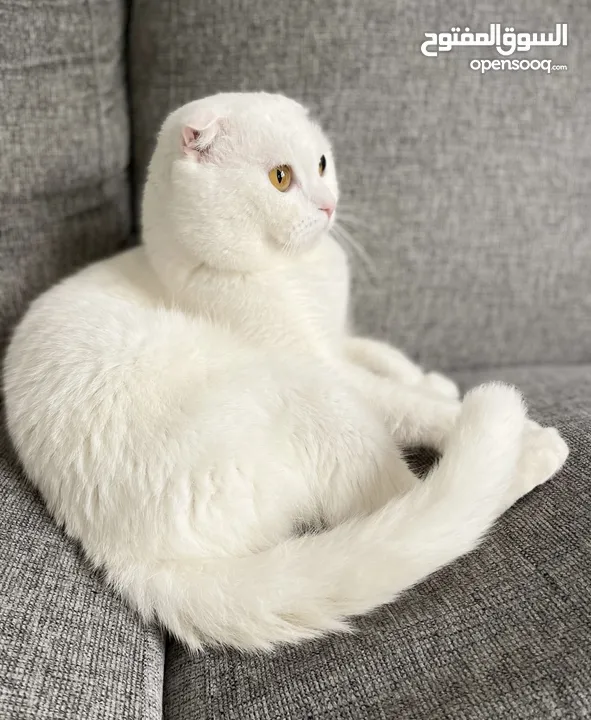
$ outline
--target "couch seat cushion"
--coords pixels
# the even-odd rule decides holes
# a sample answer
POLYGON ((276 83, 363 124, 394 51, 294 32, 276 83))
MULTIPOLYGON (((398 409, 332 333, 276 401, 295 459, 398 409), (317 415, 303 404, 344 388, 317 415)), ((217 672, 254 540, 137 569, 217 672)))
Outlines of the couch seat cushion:
POLYGON ((161 633, 156 627, 146 628, 139 619, 88 565, 76 544, 66 537, 49 516, 41 499, 21 473, 4 430, 0 427, 0 623, 0 717, 24 720, 99 720, 119 718, 127 720, 157 720, 161 718, 164 645, 161 633))

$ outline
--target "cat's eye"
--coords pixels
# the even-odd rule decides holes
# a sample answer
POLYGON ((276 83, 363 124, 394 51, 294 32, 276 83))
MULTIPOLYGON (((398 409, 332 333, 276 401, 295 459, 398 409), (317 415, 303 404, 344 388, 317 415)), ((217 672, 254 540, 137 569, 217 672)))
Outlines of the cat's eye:
POLYGON ((324 155, 322 155, 320 159, 318 168, 320 176, 324 174, 326 167, 327 164, 326 159, 324 155))
POLYGON ((292 180, 292 169, 287 165, 281 165, 274 168, 269 172, 268 176, 273 186, 281 192, 285 192, 290 187, 292 180))

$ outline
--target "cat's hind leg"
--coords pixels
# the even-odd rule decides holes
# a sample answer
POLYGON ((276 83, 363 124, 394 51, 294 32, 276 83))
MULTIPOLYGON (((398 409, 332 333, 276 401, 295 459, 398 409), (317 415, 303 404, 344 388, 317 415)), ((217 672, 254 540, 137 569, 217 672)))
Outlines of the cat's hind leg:
POLYGON ((340 466, 331 481, 326 484, 320 497, 319 512, 323 525, 333 527, 345 521, 358 517, 366 516, 380 509, 397 497, 401 497, 411 490, 421 481, 410 469, 393 446, 390 439, 391 450, 370 454, 363 458, 363 463, 356 468, 340 466))

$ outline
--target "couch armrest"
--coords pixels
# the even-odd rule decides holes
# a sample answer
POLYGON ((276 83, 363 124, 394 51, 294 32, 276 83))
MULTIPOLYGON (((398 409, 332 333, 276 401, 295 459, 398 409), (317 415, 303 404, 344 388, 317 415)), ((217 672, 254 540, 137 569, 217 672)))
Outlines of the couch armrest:
POLYGON ((40 497, 28 483, 19 468, 4 429, 0 427, 0 618, 0 717, 16 717, 28 720, 90 720, 108 718, 124 718, 128 720, 160 720, 162 716, 162 681, 164 658, 164 641, 158 629, 144 626, 136 615, 101 580, 98 573, 91 569, 78 548, 57 526, 49 515, 40 497))

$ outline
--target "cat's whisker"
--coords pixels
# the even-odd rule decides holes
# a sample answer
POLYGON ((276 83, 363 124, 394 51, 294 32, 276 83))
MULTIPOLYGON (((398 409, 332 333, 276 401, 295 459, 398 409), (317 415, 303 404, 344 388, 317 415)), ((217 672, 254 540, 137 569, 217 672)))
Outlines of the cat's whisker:
POLYGON ((379 230, 373 225, 364 220, 360 219, 355 213, 349 212, 346 209, 342 211, 339 207, 338 214, 339 222, 366 230, 375 235, 379 235, 379 230))
POLYGON ((372 234, 379 235, 379 232, 376 227, 359 218, 357 215, 348 213, 346 209, 344 211, 340 211, 338 216, 340 228, 347 236, 343 239, 350 244, 356 251, 359 255, 364 257, 365 264, 370 266, 372 272, 375 273, 375 263, 363 245, 356 240, 354 236, 350 233, 346 227, 348 225, 352 226, 355 230, 359 228, 372 234))
POLYGON ((334 223, 332 230, 337 240, 354 252, 361 261, 364 270, 370 277, 375 279, 377 275, 376 266, 371 257, 363 247, 351 234, 348 230, 338 223, 334 223))

